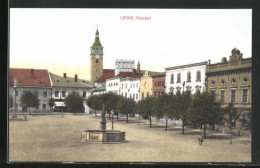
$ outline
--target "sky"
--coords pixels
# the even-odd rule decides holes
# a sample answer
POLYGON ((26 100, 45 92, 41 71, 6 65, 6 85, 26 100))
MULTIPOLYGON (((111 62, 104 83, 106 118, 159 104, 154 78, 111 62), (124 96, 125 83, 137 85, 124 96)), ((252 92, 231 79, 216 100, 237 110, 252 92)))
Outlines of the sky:
POLYGON ((96 29, 98 28, 101 43, 104 48, 104 60, 103 64, 105 69, 114 68, 116 59, 121 59, 134 60, 136 67, 139 60, 142 70, 160 71, 164 72, 167 67, 183 65, 211 60, 211 63, 215 63, 220 62, 222 57, 229 57, 233 48, 238 48, 243 54, 244 58, 251 57, 252 43, 252 9, 159 9, 95 9, 79 8, 75 9, 35 8, 10 8, 10 47, 9 60, 10 68, 23 68, 48 69, 48 71, 61 76, 65 73, 72 78, 76 74, 82 79, 89 79, 90 71, 90 48, 94 42, 96 29), (138 17, 146 17, 151 19, 145 20, 138 20, 138 17), (124 19, 126 15, 134 19, 124 19))

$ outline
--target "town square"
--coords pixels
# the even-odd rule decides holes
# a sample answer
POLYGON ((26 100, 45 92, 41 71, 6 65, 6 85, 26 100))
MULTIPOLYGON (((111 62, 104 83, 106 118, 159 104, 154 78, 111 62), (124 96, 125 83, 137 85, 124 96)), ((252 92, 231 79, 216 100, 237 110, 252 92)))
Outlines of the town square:
POLYGON ((165 10, 161 11, 156 9, 124 10, 116 9, 88 10, 12 9, 10 26, 11 40, 10 48, 9 93, 9 162, 177 162, 224 162, 247 163, 251 162, 252 102, 252 87, 251 24, 252 10, 165 10), (231 28, 238 20, 244 23, 231 28), (39 33, 38 27, 42 27, 43 34, 39 33), (23 19, 28 24, 22 24, 19 19, 23 19), (23 35, 30 34, 26 40, 23 35), (80 17, 89 21, 80 21, 80 17), (174 24, 168 24, 171 18, 174 24), (90 13, 96 15, 91 18, 90 13), (72 24, 68 24, 67 18, 72 24), (26 42, 20 40, 24 38, 26 42))

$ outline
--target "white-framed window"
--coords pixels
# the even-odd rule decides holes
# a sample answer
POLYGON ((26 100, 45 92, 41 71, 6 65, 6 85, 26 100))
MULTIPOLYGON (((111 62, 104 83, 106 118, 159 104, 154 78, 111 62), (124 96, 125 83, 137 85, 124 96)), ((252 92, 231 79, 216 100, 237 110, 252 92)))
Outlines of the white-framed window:
POLYGON ((47 91, 44 91, 43 93, 43 97, 47 97, 47 91))
POLYGON ((187 82, 191 82, 191 72, 187 72, 187 82))
POLYGON ((174 82, 174 74, 171 74, 170 83, 173 84, 174 82))
POLYGON ((177 76, 177 83, 181 83, 181 73, 178 73, 177 76))
POLYGON ((196 82, 200 82, 201 80, 201 71, 200 70, 198 71, 197 72, 196 82))

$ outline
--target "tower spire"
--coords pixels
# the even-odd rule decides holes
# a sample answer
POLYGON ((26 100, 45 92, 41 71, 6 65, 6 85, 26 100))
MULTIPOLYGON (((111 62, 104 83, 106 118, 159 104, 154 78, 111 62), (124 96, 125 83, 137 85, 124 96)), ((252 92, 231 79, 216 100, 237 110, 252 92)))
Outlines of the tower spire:
POLYGON ((138 58, 137 71, 138 73, 142 72, 140 70, 140 63, 138 58))

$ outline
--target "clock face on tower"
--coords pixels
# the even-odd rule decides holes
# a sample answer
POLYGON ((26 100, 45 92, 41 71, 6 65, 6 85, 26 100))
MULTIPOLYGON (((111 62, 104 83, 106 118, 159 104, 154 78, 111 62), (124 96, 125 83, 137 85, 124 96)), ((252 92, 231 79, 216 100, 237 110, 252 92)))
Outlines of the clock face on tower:
POLYGON ((99 55, 95 55, 95 56, 98 60, 99 56, 99 55))

